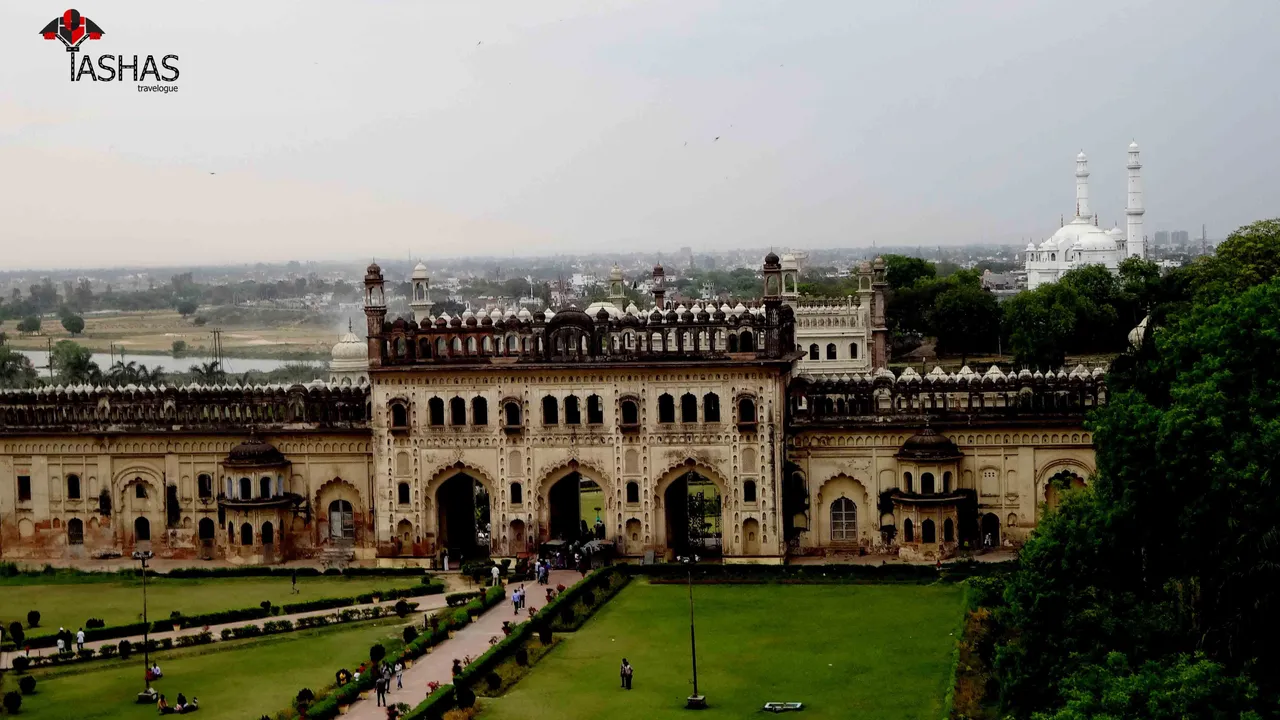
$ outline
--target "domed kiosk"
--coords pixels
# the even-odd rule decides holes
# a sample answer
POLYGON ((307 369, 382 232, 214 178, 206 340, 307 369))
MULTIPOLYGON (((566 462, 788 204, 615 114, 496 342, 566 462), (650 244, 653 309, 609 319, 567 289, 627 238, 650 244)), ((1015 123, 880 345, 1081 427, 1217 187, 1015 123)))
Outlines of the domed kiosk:
POLYGON ((896 536, 900 557, 911 560, 931 560, 947 558, 955 554, 960 540, 960 507, 969 495, 956 487, 962 453, 951 439, 927 426, 905 440, 895 455, 901 475, 899 487, 889 493, 893 506, 896 536))

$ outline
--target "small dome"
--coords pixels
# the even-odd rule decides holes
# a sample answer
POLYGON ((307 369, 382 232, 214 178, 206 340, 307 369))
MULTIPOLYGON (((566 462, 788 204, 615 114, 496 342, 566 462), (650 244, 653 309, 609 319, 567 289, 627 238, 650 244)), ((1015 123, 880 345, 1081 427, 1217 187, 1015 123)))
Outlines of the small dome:
POLYGON ((243 467, 270 467, 288 464, 283 455, 276 447, 255 437, 251 437, 250 439, 232 448, 224 464, 228 466, 243 467))
POLYGON ((1079 154, 1077 156, 1077 161, 1086 161, 1087 159, 1086 154, 1085 154, 1082 149, 1079 154))
POLYGON ((594 322, 591 317, 574 306, 570 306, 553 315, 547 322, 547 333, 549 334, 562 327, 573 326, 578 328, 589 334, 594 331, 594 322))
POLYGON ((338 343, 333 346, 331 353, 331 360, 367 360, 368 349, 365 342, 349 330, 343 335, 338 343))
POLYGON ((1128 147, 1130 152, 1137 152, 1139 149, 1139 147, 1135 140, 1130 143, 1128 147))
POLYGON ((950 460, 959 459, 962 455, 954 442, 930 427, 925 428, 908 438, 895 456, 900 459, 929 460, 950 460))
POLYGON ((424 263, 419 262, 412 271, 412 279, 428 279, 428 270, 424 263))
POLYGON ((779 262, 779 257, 774 252, 770 251, 764 258, 764 263, 767 265, 777 265, 779 262))

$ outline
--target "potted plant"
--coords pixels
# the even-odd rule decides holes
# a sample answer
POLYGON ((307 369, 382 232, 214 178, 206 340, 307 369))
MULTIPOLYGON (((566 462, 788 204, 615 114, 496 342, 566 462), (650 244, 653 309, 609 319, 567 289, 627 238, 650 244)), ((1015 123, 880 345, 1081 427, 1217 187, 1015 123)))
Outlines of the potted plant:
POLYGON ((182 615, 179 610, 173 610, 170 617, 172 624, 172 629, 176 632, 182 629, 182 615))

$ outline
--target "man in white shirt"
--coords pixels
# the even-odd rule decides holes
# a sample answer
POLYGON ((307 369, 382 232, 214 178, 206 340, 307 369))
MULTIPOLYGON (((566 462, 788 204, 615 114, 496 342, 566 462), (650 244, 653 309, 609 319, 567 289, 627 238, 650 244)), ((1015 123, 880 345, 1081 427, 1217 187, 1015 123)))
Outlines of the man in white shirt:
POLYGON ((85 634, 83 628, 80 628, 77 633, 76 637, 77 651, 84 651, 85 634))

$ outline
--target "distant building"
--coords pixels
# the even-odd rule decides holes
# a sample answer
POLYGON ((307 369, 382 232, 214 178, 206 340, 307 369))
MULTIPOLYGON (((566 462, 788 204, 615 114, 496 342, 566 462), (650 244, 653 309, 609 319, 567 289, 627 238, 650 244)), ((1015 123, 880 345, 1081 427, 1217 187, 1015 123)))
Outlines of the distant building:
POLYGON ((1171 233, 1170 236, 1171 243, 1176 246, 1182 246, 1184 247, 1190 244, 1190 238, 1189 231, 1183 230, 1176 230, 1171 233))
POLYGON ((983 273, 981 280, 983 288, 989 290, 1011 290, 1016 288, 1016 282, 1014 276, 1010 273, 993 273, 990 269, 986 269, 983 273))
POLYGON ((693 253, 691 247, 681 247, 679 252, 683 262, 684 266, 690 269, 696 269, 695 266, 693 253))
POLYGON ((1154 233, 1154 245, 1158 247, 1169 247, 1170 235, 1169 231, 1158 231, 1154 233))
POLYGON ((1147 257, 1143 223, 1144 211, 1138 145, 1133 141, 1128 148, 1128 167, 1127 232, 1118 227, 1105 231, 1098 228, 1097 219, 1090 208, 1087 159, 1083 151, 1076 157, 1076 216, 1038 246, 1032 241, 1025 249, 1025 264, 1029 289, 1033 290, 1042 284, 1055 282, 1070 270, 1089 265, 1103 265, 1115 274, 1122 259, 1132 256, 1147 257))

